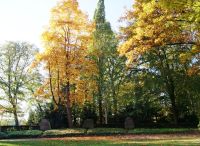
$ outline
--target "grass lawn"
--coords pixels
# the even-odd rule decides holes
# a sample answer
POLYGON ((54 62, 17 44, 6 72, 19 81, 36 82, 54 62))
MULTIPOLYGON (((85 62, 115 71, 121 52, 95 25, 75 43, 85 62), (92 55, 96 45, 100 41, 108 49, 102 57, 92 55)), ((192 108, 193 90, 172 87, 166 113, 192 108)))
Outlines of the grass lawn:
POLYGON ((138 135, 132 136, 134 135, 126 136, 117 136, 91 137, 83 137, 63 138, 39 139, 25 140, 24 141, 20 140, 14 141, 0 141, 0 146, 107 146, 105 145, 112 146, 124 146, 128 145, 128 146, 132 145, 137 146, 165 146, 191 146, 193 145, 200 146, 200 139, 199 135, 162 135, 156 134, 158 135, 138 135))

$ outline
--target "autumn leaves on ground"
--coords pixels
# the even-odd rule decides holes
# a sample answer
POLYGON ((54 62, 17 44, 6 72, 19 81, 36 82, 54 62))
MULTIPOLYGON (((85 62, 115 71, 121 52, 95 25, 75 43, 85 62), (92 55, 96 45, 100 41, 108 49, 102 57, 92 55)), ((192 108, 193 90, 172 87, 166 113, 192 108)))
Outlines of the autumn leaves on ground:
MULTIPOLYGON (((12 116, 15 122, 15 128, 10 130, 19 130, 22 122, 19 121, 19 116, 23 116, 24 111, 22 105, 27 104, 31 105, 30 109, 29 120, 22 123, 32 127, 37 126, 42 119, 49 119, 52 129, 80 128, 87 119, 91 119, 96 127, 124 127, 124 122, 127 117, 134 120, 134 126, 149 128, 174 127, 185 128, 183 127, 197 128, 199 123, 200 113, 200 56, 200 27, 200 1, 196 0, 134 0, 132 8, 125 13, 120 20, 125 22, 118 33, 114 32, 110 24, 106 19, 104 0, 99 0, 95 11, 93 20, 89 20, 88 17, 80 8, 77 0, 58 0, 57 5, 52 10, 49 24, 42 33, 43 49, 38 49, 35 46, 25 42, 8 42, 1 46, 0 55, 0 88, 2 92, 0 108, 2 115, 12 116)), ((134 145, 200 145, 199 134, 192 135, 188 133, 188 135, 135 135, 115 137, 94 137, 84 140, 88 138, 65 138, 56 141, 52 139, 52 143, 43 139, 36 141, 31 140, 22 142, 0 142, 0 146, 6 144, 9 146, 18 145, 44 145, 62 145, 66 144, 73 145, 134 145)), ((1 122, 6 125, 5 121, 1 122)))

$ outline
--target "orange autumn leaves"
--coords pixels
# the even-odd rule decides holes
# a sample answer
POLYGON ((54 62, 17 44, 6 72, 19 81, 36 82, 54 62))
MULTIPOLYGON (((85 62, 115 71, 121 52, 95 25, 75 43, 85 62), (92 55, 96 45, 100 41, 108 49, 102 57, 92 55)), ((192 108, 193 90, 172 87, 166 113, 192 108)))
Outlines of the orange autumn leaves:
MULTIPOLYGON (((122 45, 118 49, 121 55, 125 55, 128 59, 127 65, 128 64, 136 63, 142 54, 153 51, 158 53, 160 48, 167 48, 177 46, 179 45, 180 50, 178 48, 177 51, 182 51, 182 48, 186 45, 190 46, 196 49, 191 49, 191 51, 181 53, 179 57, 182 62, 189 60, 196 60, 195 55, 199 53, 199 30, 196 24, 197 19, 191 3, 190 0, 186 0, 188 3, 183 3, 178 1, 170 2, 170 7, 167 2, 151 0, 145 0, 147 1, 140 0, 136 0, 133 6, 133 9, 127 12, 127 14, 122 18, 129 23, 128 27, 122 28, 122 34, 121 36, 123 41, 122 45), (195 20, 193 23, 192 19, 195 15, 195 20), (187 15, 187 13, 192 13, 191 15, 187 15)), ((193 4, 195 8, 199 1, 193 4)), ((200 68, 195 65, 194 68, 200 68)), ((197 11, 197 9, 194 10, 197 11)))
POLYGON ((79 9, 77 0, 60 0, 57 5, 52 9, 51 14, 50 24, 42 34, 42 39, 44 43, 44 49, 43 53, 37 55, 37 63, 43 62, 45 71, 47 72, 46 80, 43 85, 38 91, 40 95, 43 93, 44 96, 53 97, 55 103, 58 103, 59 101, 64 102, 64 94, 62 90, 63 86, 65 86, 68 81, 71 87, 70 90, 70 95, 71 103, 75 102, 81 104, 85 101, 91 99, 92 90, 95 90, 95 83, 89 79, 95 71, 95 68, 92 63, 90 59, 88 58, 89 46, 91 42, 91 33, 93 30, 93 25, 88 19, 86 15, 79 9))
MULTIPOLYGON (((92 38, 92 34, 94 30, 94 26, 92 22, 89 21, 86 14, 85 14, 79 9, 77 0, 60 0, 57 5, 51 10, 51 17, 49 25, 43 33, 42 35, 42 39, 44 43, 44 52, 37 55, 37 61, 38 63, 42 62, 45 70, 48 75, 42 87, 38 90, 38 94, 47 97, 55 96, 55 102, 59 102, 59 100, 64 100, 62 88, 68 82, 70 82, 71 101, 82 104, 84 101, 92 99, 93 93, 96 89, 96 84, 94 79, 93 81, 93 75, 97 72, 97 68, 89 56, 92 54, 97 54, 96 48, 91 48, 93 42, 92 38)), ((194 35, 192 26, 183 24, 183 15, 181 7, 177 9, 169 9, 163 6, 163 3, 153 0, 135 0, 132 11, 131 9, 124 18, 128 22, 128 26, 122 29, 122 42, 118 50, 119 50, 120 54, 126 56, 128 60, 127 64, 131 64, 138 61, 138 60, 144 53, 152 51, 159 53, 159 49, 179 44, 184 45, 190 44, 194 49, 190 52, 182 52, 179 57, 182 62, 193 57, 193 55, 199 53, 198 43, 194 44, 194 35)), ((196 70, 200 68, 195 66, 196 70)), ((184 18, 186 17, 184 13, 184 18)), ((188 72, 192 72, 192 70, 188 72)))
POLYGON ((119 49, 119 52, 127 57, 129 61, 129 63, 136 61, 139 56, 140 55, 154 48, 168 45, 172 45, 178 43, 186 43, 190 41, 190 34, 187 32, 183 32, 178 21, 176 19, 181 14, 177 12, 172 13, 172 12, 162 8, 159 4, 158 2, 154 1, 146 2, 146 3, 140 0, 136 0, 134 5, 134 9, 131 11, 129 11, 125 17, 126 20, 131 22, 133 24, 126 28, 121 29, 123 32, 126 37, 125 36, 125 41, 121 46, 119 49))

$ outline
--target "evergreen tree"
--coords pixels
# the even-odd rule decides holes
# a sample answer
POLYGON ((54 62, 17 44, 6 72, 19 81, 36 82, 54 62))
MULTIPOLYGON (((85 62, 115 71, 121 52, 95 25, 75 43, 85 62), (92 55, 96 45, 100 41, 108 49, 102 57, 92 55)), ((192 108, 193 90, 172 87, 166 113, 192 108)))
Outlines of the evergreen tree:
POLYGON ((121 66, 124 66, 124 62, 119 56, 117 52, 117 46, 118 42, 113 31, 112 30, 110 23, 106 21, 105 14, 105 9, 104 0, 99 0, 96 11, 95 12, 94 19, 96 26, 93 36, 93 58, 98 72, 95 77, 97 84, 97 95, 96 93, 99 115, 99 121, 101 125, 103 122, 103 117, 105 117, 105 123, 109 122, 107 121, 108 114, 106 113, 110 113, 113 108, 116 114, 117 108, 117 91, 121 82, 119 81, 122 76, 123 72, 120 68, 124 68, 121 66), (105 114, 105 116, 102 115, 105 114), (118 80, 117 82, 115 81, 118 80))
POLYGON ((97 25, 105 23, 106 19, 105 18, 105 9, 104 0, 99 0, 97 7, 95 11, 94 19, 95 19, 96 24, 99 24, 97 25))

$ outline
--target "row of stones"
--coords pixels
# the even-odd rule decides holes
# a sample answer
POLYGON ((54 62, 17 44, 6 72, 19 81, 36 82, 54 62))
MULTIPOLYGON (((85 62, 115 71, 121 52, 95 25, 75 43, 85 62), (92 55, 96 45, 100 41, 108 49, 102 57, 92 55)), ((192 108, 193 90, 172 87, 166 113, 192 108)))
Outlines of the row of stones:
MULTIPOLYGON (((40 126, 40 130, 47 131, 45 130, 49 130, 51 129, 51 125, 49 121, 50 120, 45 119, 42 119, 39 125, 40 126)), ((124 124, 124 128, 127 129, 133 129, 135 126, 133 119, 131 117, 127 117, 125 120, 124 124)), ((82 127, 86 129, 91 129, 95 127, 94 124, 94 120, 92 119, 86 119, 84 122, 82 127)))

